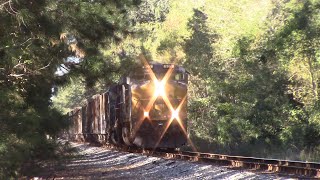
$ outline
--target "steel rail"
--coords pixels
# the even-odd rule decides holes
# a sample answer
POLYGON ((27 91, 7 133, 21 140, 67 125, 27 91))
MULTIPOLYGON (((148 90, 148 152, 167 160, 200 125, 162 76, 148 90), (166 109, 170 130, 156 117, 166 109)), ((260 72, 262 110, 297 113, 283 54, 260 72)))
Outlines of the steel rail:
POLYGON ((164 149, 145 149, 137 147, 130 147, 122 145, 107 144, 95 143, 91 143, 92 146, 101 146, 110 149, 132 153, 136 153, 151 156, 161 157, 167 159, 185 160, 194 162, 198 162, 216 165, 221 166, 227 166, 227 168, 248 170, 260 173, 272 173, 281 175, 286 176, 293 176, 297 178, 304 178, 309 179, 311 178, 320 179, 320 163, 316 162, 292 161, 288 160, 274 159, 240 156, 236 156, 220 154, 206 153, 186 151, 171 151, 164 149))
POLYGON ((118 150, 123 151, 134 153, 144 154, 144 155, 161 157, 169 159, 185 160, 189 161, 206 163, 211 164, 222 166, 226 166, 229 168, 238 169, 242 169, 265 173, 274 173, 276 174, 294 176, 300 178, 320 178, 320 163, 314 162, 293 161, 287 160, 275 159, 259 158, 253 157, 237 156, 218 154, 196 152, 186 151, 168 151, 164 149, 156 149, 154 150, 121 146, 107 145, 106 147, 118 150))
POLYGON ((265 171, 276 173, 282 173, 294 175, 304 176, 316 178, 320 178, 320 163, 312 162, 292 161, 288 160, 274 159, 260 158, 252 157, 236 156, 217 154, 205 153, 185 151, 181 151, 183 152, 179 152, 177 156, 180 156, 185 159, 185 156, 195 159, 196 161, 212 163, 241 168, 265 171))
POLYGON ((164 150, 151 152, 151 154, 162 155, 162 156, 177 159, 201 162, 223 166, 227 166, 233 168, 245 169, 257 171, 262 171, 272 173, 284 174, 289 175, 293 175, 301 177, 316 178, 320 178, 320 163, 312 162, 295 161, 276 159, 258 158, 254 157, 234 156, 229 155, 217 154, 206 153, 185 151, 167 152, 166 153, 164 150))

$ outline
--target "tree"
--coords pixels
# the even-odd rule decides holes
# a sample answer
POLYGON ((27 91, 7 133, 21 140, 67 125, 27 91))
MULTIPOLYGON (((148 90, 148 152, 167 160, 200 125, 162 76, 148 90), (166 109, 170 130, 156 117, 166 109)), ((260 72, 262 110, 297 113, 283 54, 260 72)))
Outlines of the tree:
POLYGON ((65 117, 52 106, 51 98, 53 86, 68 82, 68 77, 55 77, 55 71, 60 64, 68 64, 72 71, 69 76, 75 76, 82 74, 86 79, 87 85, 104 76, 108 75, 110 69, 117 73, 117 68, 104 57, 99 48, 108 48, 110 43, 120 43, 125 36, 131 34, 130 25, 126 18, 127 10, 137 4, 127 1, 61 1, 33 0, 29 1, 9 0, 0 2, 0 98, 0 124, 0 178, 32 173, 28 167, 24 168, 26 164, 31 164, 37 160, 53 157, 55 153, 55 142, 46 138, 49 136, 54 137, 61 129, 67 125, 65 117), (77 57, 84 62, 79 65, 73 65, 63 60, 71 56, 77 57), (95 25, 91 26, 94 21, 95 25))

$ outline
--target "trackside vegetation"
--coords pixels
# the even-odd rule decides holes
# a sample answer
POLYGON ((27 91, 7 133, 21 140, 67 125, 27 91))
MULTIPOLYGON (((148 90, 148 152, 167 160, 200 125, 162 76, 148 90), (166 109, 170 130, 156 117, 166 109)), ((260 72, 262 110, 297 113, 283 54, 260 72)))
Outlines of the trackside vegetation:
POLYGON ((198 151, 238 155, 312 161, 320 161, 320 102, 319 97, 320 71, 320 2, 316 0, 239 0, 220 1, 216 0, 106 0, 76 0, 60 1, 38 0, 0 0, 0 179, 30 176, 40 170, 41 163, 47 160, 61 158, 63 148, 56 140, 58 133, 69 126, 65 113, 75 107, 84 105, 85 99, 102 92, 140 62, 137 55, 142 54, 149 60, 165 63, 174 63, 185 67, 190 73, 188 99, 188 118, 190 122, 190 136, 198 151))

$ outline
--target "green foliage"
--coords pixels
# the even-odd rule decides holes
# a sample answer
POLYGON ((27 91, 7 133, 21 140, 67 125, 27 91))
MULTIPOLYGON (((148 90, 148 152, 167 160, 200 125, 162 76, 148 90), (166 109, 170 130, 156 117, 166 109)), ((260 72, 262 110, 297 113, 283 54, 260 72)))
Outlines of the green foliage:
POLYGON ((215 0, 195 0, 180 1, 176 0, 104 1, 73 0, 69 1, 54 1, 40 0, 22 1, 6 1, 0 8, 0 164, 0 175, 5 176, 17 176, 29 168, 25 165, 48 156, 52 158, 55 150, 54 143, 47 140, 46 135, 55 136, 59 130, 67 125, 61 112, 65 113, 71 108, 81 105, 87 97, 104 91, 122 75, 127 74, 138 62, 137 55, 143 52, 149 60, 181 64, 189 70, 189 108, 190 132, 195 144, 202 150, 232 154, 309 160, 316 159, 319 152, 320 123, 319 116, 319 76, 320 48, 319 39, 320 19, 319 2, 315 0, 300 1, 244 0, 240 2, 233 0, 226 2, 215 0), (70 69, 69 74, 59 77, 54 75, 56 68, 63 64, 70 69), (69 57, 79 58, 80 64, 64 61, 69 57), (57 89, 56 94, 52 95, 52 88, 57 89))
POLYGON ((47 135, 54 137, 62 127, 66 127, 66 122, 64 117, 54 109, 42 107, 40 108, 29 104, 19 93, 8 90, 1 90, 1 96, 3 97, 0 101, 1 106, 0 117, 0 121, 2 125, 0 129, 0 142, 1 146, 0 151, 1 166, 0 171, 0 177, 6 177, 15 176, 21 173, 32 173, 29 169, 33 166, 37 166, 37 162, 31 163, 36 159, 46 159, 52 157, 55 151, 55 147, 53 142, 49 142, 46 138, 47 135), (28 169, 22 169, 24 165, 28 169))
POLYGON ((212 72, 207 68, 211 66, 215 67, 218 64, 211 61, 213 58, 213 51, 211 46, 214 41, 215 36, 210 34, 210 32, 208 32, 208 28, 206 24, 206 18, 207 20, 206 14, 199 10, 195 9, 193 17, 190 21, 188 25, 192 32, 192 36, 185 42, 186 62, 183 64, 190 70, 193 75, 201 75, 202 77, 206 77, 210 76, 212 72))
MULTIPOLYGON (((132 35, 131 22, 128 11, 139 3, 128 1, 49 1, 45 0, 13 1, 8 1, 1 3, 0 8, 0 100, 0 179, 19 176, 31 173, 33 163, 37 165, 38 161, 55 157, 56 149, 55 142, 48 139, 48 137, 55 138, 61 129, 67 127, 66 117, 60 113, 62 108, 66 108, 64 102, 60 101, 61 105, 52 106, 52 88, 58 85, 64 85, 77 77, 83 77, 76 86, 76 92, 84 95, 93 94, 110 84, 119 75, 120 69, 123 65, 129 66, 133 62, 130 57, 122 58, 124 50, 118 50, 119 45, 123 40, 132 35), (72 71, 67 77, 55 77, 56 68, 64 63, 72 71), (71 56, 78 57, 83 62, 79 65, 63 61, 71 56), (103 49, 109 49, 112 43, 116 45, 110 50, 112 55, 104 56, 103 49), (109 61, 117 56, 119 62, 109 61), (93 89, 98 83, 100 88, 93 89), (59 107, 59 111, 53 107, 59 107)), ((72 93, 71 97, 78 96, 72 93)))
MULTIPOLYGON (((211 19, 217 19, 217 14, 213 17, 209 8, 203 8, 207 12, 202 20, 194 12, 194 17, 189 20, 189 27, 193 33, 185 44, 186 61, 185 65, 195 76, 190 78, 190 111, 189 118, 193 119, 191 135, 197 140, 196 144, 204 149, 211 149, 215 152, 220 152, 258 156, 297 159, 309 159, 318 153, 319 142, 317 141, 319 132, 318 124, 319 120, 317 108, 318 96, 318 67, 317 57, 318 42, 319 14, 317 2, 309 1, 302 2, 293 1, 289 3, 281 2, 275 2, 270 11, 263 19, 270 18, 263 24, 258 21, 240 20, 241 16, 236 18, 229 23, 233 25, 239 23, 243 27, 247 26, 254 29, 248 30, 244 28, 240 31, 237 26, 229 28, 233 35, 228 34, 228 29, 223 22, 212 24, 211 19), (198 33, 194 22, 201 23, 198 33), (225 27, 222 32, 216 25, 225 27), (231 54, 224 52, 231 47, 231 54), (229 40, 235 36, 237 40, 229 40), (209 34, 218 34, 213 37, 209 34), (214 27, 211 31, 208 27, 214 27), (228 49, 224 46, 228 44, 228 49)), ((232 2, 227 5, 231 12, 230 17, 243 13, 247 5, 245 1, 242 7, 234 7, 232 2)))
POLYGON ((319 118, 318 112, 319 42, 319 3, 315 1, 259 1, 250 0, 222 2, 217 0, 201 1, 177 1, 155 0, 132 3, 128 1, 112 2, 105 7, 105 2, 70 1, 63 3, 51 3, 50 7, 60 14, 52 14, 60 26, 59 30, 77 38, 75 44, 70 43, 61 47, 69 46, 73 53, 83 58, 82 64, 73 69, 66 80, 67 84, 59 87, 58 94, 52 99, 56 107, 65 111, 69 108, 80 105, 84 98, 103 90, 134 66, 137 54, 143 51, 148 59, 181 64, 190 71, 189 98, 189 118, 192 122, 190 132, 195 144, 202 150, 243 155, 299 159, 311 159, 319 152, 318 132, 319 118))

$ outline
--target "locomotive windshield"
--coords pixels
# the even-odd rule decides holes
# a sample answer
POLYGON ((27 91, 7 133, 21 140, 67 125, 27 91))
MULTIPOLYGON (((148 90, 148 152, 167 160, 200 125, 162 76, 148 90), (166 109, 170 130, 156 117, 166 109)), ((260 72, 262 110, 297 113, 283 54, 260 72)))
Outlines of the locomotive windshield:
POLYGON ((150 79, 150 74, 148 73, 143 73, 139 72, 141 73, 134 73, 131 78, 135 80, 141 81, 142 80, 150 80, 151 78, 150 79))
POLYGON ((170 76, 168 80, 171 81, 175 81, 180 82, 187 83, 188 79, 188 74, 185 70, 185 69, 179 66, 171 64, 166 64, 154 63, 152 64, 147 65, 140 67, 139 67, 132 72, 130 76, 131 79, 138 82, 148 81, 152 79, 151 76, 154 75, 158 80, 162 80, 169 70, 169 69, 173 68, 173 71, 170 76))
MULTIPOLYGON (((150 74, 149 72, 138 72, 134 73, 131 77, 132 79, 140 81, 150 80, 151 79, 150 74)), ((183 81, 187 80, 185 78, 185 74, 181 72, 176 72, 178 71, 174 72, 173 72, 170 77, 169 80, 179 81, 183 81)), ((155 75, 158 80, 159 80, 163 79, 164 75, 165 77, 166 71, 162 71, 160 72, 154 72, 155 75)))

